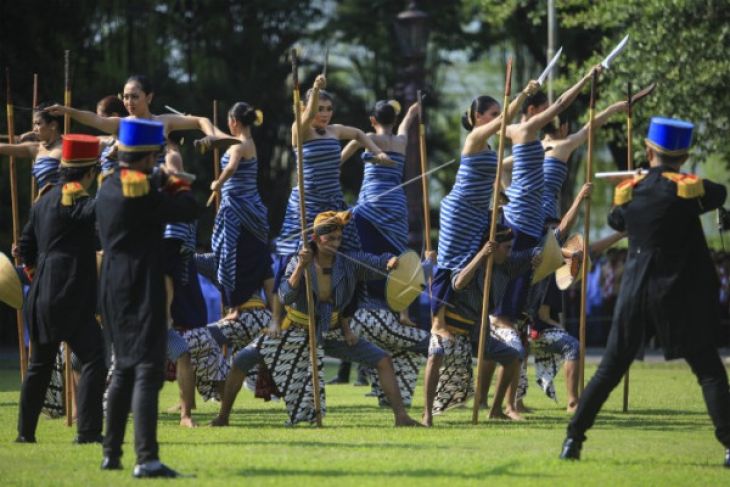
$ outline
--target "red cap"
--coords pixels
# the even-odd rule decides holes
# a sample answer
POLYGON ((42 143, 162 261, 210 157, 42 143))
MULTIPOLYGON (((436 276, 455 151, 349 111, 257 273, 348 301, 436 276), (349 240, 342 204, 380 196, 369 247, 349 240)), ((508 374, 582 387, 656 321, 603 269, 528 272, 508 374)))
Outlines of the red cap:
POLYGON ((62 137, 62 158, 61 165, 67 167, 84 167, 93 165, 97 163, 99 154, 99 142, 97 137, 84 134, 67 134, 62 137))

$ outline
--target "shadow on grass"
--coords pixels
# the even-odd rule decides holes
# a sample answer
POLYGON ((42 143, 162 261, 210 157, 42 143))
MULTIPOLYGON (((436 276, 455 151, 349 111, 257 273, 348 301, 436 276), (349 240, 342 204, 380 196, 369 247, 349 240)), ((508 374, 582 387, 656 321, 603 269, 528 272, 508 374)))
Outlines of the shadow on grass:
MULTIPOLYGON (((319 448, 352 449, 369 449, 373 448, 384 449, 432 450, 442 450, 444 445, 435 443, 427 444, 399 443, 375 443, 371 442, 361 443, 333 442, 326 442, 314 440, 308 441, 295 441, 273 440, 269 441, 259 440, 252 440, 249 438, 242 438, 238 441, 209 441, 201 440, 196 438, 196 444, 207 445, 229 445, 231 446, 238 445, 272 447, 277 447, 282 446, 286 447, 319 448)), ((161 441, 161 444, 172 445, 189 445, 191 442, 181 441, 161 441)))
POLYGON ((429 479, 445 477, 450 479, 467 480, 477 480, 492 476, 509 476, 513 478, 538 478, 543 479, 555 476, 542 472, 533 474, 515 472, 513 467, 520 466, 520 462, 515 461, 502 464, 492 468, 484 469, 474 472, 462 472, 451 470, 422 468, 418 469, 369 470, 363 471, 344 469, 340 470, 332 469, 312 469, 262 468, 252 467, 237 471, 239 475, 246 477, 364 477, 370 478, 379 477, 429 478, 429 479))

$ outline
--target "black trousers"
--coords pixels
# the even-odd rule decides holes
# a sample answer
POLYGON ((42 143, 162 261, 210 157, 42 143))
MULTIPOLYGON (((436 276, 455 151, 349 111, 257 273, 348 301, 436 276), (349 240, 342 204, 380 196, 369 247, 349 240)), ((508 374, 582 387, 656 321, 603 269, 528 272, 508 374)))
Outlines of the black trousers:
MULTIPOLYGON (((78 327, 74 334, 65 339, 82 364, 80 379, 76 393, 77 409, 77 431, 80 436, 92 438, 101 434, 103 422, 102 401, 107 370, 105 364, 105 351, 101 330, 93 318, 86 324, 78 327)), ((40 413, 42 409, 60 342, 41 344, 33 342, 28 370, 21 389, 18 425, 18 434, 27 438, 34 438, 40 413)))
MULTIPOLYGON (((567 436, 581 441, 585 441, 585 432, 591 428, 599 411, 613 389, 617 386, 628 369, 642 344, 643 330, 632 332, 633 337, 624 337, 620 326, 614 322, 610 332, 605 353, 596 372, 585 389, 576 412, 567 429, 567 436)), ((708 412, 715 428, 715 436, 726 448, 730 448, 730 389, 725 368, 716 349, 709 347, 685 357, 701 387, 708 412)))
POLYGON ((131 367, 124 369, 114 369, 108 392, 107 409, 107 427, 103 448, 105 456, 118 457, 122 456, 122 448, 128 416, 131 408, 134 417, 135 447, 137 458, 137 465, 159 459, 159 446, 157 440, 157 429, 159 394, 163 384, 164 376, 164 363, 157 359, 155 360, 144 360, 131 367))

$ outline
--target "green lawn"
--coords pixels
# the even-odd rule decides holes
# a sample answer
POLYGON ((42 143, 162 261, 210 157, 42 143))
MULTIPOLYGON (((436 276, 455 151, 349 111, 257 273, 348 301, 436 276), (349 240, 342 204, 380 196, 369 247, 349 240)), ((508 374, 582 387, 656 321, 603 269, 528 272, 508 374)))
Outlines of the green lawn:
MULTIPOLYGON (((285 428, 282 403, 263 403, 244 391, 238 399, 230 428, 185 430, 177 426, 176 415, 161 413, 159 433, 162 461, 197 478, 177 480, 175 485, 380 485, 391 480, 399 485, 617 485, 700 485, 707 486, 730 485, 730 471, 720 467, 724 451, 714 438, 698 386, 685 363, 637 364, 632 369, 631 412, 622 414, 620 390, 611 397, 585 445, 582 462, 568 463, 557 460, 567 420, 563 407, 552 403, 532 384, 526 402, 537 410, 522 424, 483 421, 475 428, 470 423, 470 410, 462 409, 437 417, 434 429, 394 429, 390 412, 376 407, 372 398, 363 397, 364 389, 346 385, 327 387, 329 414, 322 429, 301 425, 295 428, 285 428)), ((101 459, 100 446, 71 446, 74 431, 58 420, 40 419, 37 445, 14 445, 18 392, 17 370, 7 363, 0 363, 0 480, 5 485, 121 485, 138 483, 130 477, 135 455, 128 441, 121 472, 101 472, 98 467, 101 459)), ((218 406, 199 402, 196 417, 202 424, 211 419, 218 406)), ((163 410, 175 403, 176 387, 168 382, 162 393, 161 406, 163 410)), ((412 415, 419 415, 422 402, 420 386, 412 415)), ((562 376, 557 388, 560 399, 565 399, 562 376)), ((131 423, 126 438, 132 439, 131 423)))

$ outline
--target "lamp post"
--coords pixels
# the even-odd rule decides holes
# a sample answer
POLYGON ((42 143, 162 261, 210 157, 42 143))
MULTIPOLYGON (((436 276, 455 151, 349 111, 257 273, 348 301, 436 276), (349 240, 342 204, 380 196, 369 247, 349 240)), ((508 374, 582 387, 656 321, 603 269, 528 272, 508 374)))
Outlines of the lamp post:
MULTIPOLYGON (((398 98, 403 101, 405 109, 417 101, 417 92, 425 88, 425 71, 424 67, 429 34, 428 21, 428 14, 419 9, 416 1, 410 1, 406 9, 398 14, 395 23, 396 38, 404 61, 400 75, 400 80, 396 88, 398 98)), ((407 200, 409 228, 409 244, 412 248, 421 249, 423 242, 423 227, 421 219, 422 197, 421 184, 411 184, 405 188, 407 200)), ((409 180, 418 176, 420 172, 418 129, 417 124, 412 124, 409 130, 405 166, 405 180, 409 180)))

